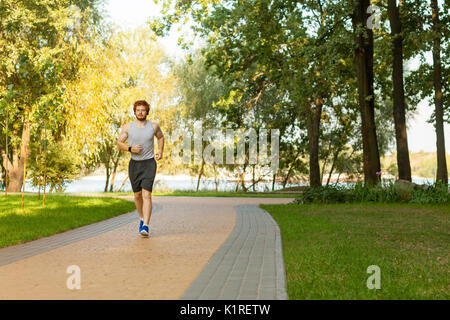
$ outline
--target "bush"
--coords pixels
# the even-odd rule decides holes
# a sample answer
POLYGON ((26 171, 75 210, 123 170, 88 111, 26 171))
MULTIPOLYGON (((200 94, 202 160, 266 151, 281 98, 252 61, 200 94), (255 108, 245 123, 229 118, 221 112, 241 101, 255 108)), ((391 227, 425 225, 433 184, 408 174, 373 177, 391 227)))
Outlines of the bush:
POLYGON ((352 202, 351 199, 350 190, 341 186, 335 185, 333 186, 323 186, 315 188, 308 188, 301 194, 299 198, 296 198, 295 202, 304 204, 309 203, 339 203, 352 202))
POLYGON ((415 203, 430 204, 434 203, 439 204, 443 204, 450 203, 450 194, 448 188, 448 186, 442 183, 436 183, 438 184, 431 185, 426 189, 417 189, 412 193, 412 197, 410 203, 415 203))
POLYGON ((299 204, 320 203, 326 204, 337 203, 372 202, 377 203, 410 203, 433 204, 431 203, 441 204, 450 203, 450 196, 447 185, 439 183, 433 185, 423 186, 413 185, 407 186, 390 182, 391 183, 379 184, 375 186, 366 186, 361 183, 349 186, 337 185, 331 185, 314 188, 307 188, 300 196, 295 199, 295 203, 299 204))

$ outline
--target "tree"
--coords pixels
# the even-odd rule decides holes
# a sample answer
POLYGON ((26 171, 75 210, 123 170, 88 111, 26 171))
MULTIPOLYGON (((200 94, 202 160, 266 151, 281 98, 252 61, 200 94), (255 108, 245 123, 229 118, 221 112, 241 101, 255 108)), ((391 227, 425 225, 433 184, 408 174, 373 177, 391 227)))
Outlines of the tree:
POLYGON ((435 112, 436 122, 435 126, 437 141, 436 140, 437 152, 437 167, 436 180, 438 180, 445 184, 448 184, 448 174, 446 160, 445 146, 444 121, 443 119, 444 115, 444 111, 442 82, 441 61, 440 53, 441 51, 441 44, 442 34, 439 16, 439 8, 437 0, 431 0, 432 16, 433 46, 432 44, 433 66, 433 82, 435 94, 434 95, 435 112))
POLYGON ((439 1, 431 1, 431 7, 429 1, 419 0, 414 0, 412 3, 406 2, 413 23, 416 46, 416 53, 420 59, 420 64, 418 69, 413 71, 407 76, 406 80, 408 96, 412 98, 418 103, 420 100, 425 99, 432 105, 434 105, 434 111, 428 122, 435 124, 437 155, 437 163, 436 180, 441 181, 445 184, 448 183, 448 176, 445 145, 445 141, 444 122, 450 122, 450 108, 447 107, 450 102, 449 86, 448 83, 450 68, 450 57, 448 47, 449 43, 448 39, 450 34, 448 26, 450 17, 448 13, 448 2, 444 1, 443 5, 439 5, 439 1), (432 59, 427 59, 429 55, 432 59))
POLYGON ((51 2, 45 0, 27 1, 4 0, 0 2, 0 100, 12 107, 9 117, 15 121, 16 125, 12 127, 12 131, 4 134, 22 138, 13 138, 7 150, 5 146, 0 146, 3 162, 8 168, 9 191, 19 191, 23 183, 25 159, 29 151, 30 136, 36 132, 36 124, 25 120, 29 118, 33 119, 38 105, 61 90, 63 79, 73 79, 76 75, 79 53, 77 49, 77 43, 89 32, 96 30, 93 26, 98 18, 94 0, 65 1, 51 2), (71 9, 74 5, 79 7, 79 29, 73 27, 73 13, 71 9))
MULTIPOLYGON (((49 192, 63 192, 67 184, 77 177, 80 171, 81 165, 81 158, 77 150, 72 147, 68 141, 54 141, 52 137, 50 139, 46 156, 46 183, 49 187, 49 192)), ((37 186, 41 184, 40 179, 42 172, 39 167, 39 157, 37 157, 38 151, 37 145, 33 143, 30 160, 30 176, 32 185, 37 186)))
POLYGON ((373 31, 365 26, 369 16, 367 10, 370 4, 370 0, 352 0, 353 8, 352 21, 355 45, 355 54, 354 52, 356 72, 358 81, 358 91, 361 120, 361 131, 363 146, 364 182, 370 184, 377 184, 380 179, 377 173, 381 170, 375 122, 375 108, 373 60, 374 45, 373 42, 373 31))
MULTIPOLYGON (((195 139, 195 131, 201 132, 201 144, 198 151, 201 151, 201 159, 196 158, 194 153, 194 164, 190 166, 190 171, 197 175, 197 182, 196 189, 198 192, 201 179, 206 173, 205 165, 207 165, 203 156, 207 143, 212 144, 217 135, 204 139, 205 131, 211 129, 217 128, 220 118, 214 105, 222 94, 224 90, 222 84, 212 71, 205 66, 205 61, 200 52, 196 51, 188 59, 173 67, 174 72, 178 79, 178 90, 180 94, 180 99, 179 103, 183 111, 185 121, 179 122, 179 129, 189 130, 194 133, 195 139)), ((214 163, 214 172, 216 175, 216 168, 222 165, 214 163)), ((194 141, 194 149, 197 145, 194 141)))
MULTIPOLYGON (((406 132, 406 113, 414 109, 414 97, 405 93, 405 86, 410 91, 409 83, 404 84, 403 62, 416 54, 420 45, 412 32, 414 24, 425 16, 413 4, 404 2, 398 7, 394 1, 373 1, 387 8, 391 26, 391 36, 387 35, 383 26, 377 32, 367 27, 370 0, 336 1, 307 0, 299 1, 190 1, 176 2, 166 0, 163 7, 167 10, 161 19, 155 20, 150 24, 157 34, 162 35, 175 23, 189 16, 195 22, 194 29, 198 35, 203 36, 208 45, 203 52, 208 66, 214 65, 216 74, 228 89, 222 100, 229 102, 226 108, 226 119, 237 125, 243 125, 243 115, 251 116, 253 108, 264 106, 269 97, 268 92, 276 92, 277 103, 288 106, 285 116, 292 121, 296 119, 299 130, 306 130, 306 141, 308 146, 310 186, 319 186, 326 167, 331 163, 330 172, 346 166, 336 164, 345 159, 359 160, 362 148, 364 180, 368 185, 380 182, 380 156, 386 151, 392 141, 390 133, 396 133, 398 164, 402 179, 410 180, 411 173, 406 132), (338 114, 351 114, 352 125, 341 125, 338 114), (333 128, 324 128, 322 124, 332 117, 333 128), (351 137, 338 139, 342 130, 351 137), (360 113, 359 121, 352 116, 356 109, 360 113)), ((284 122, 272 122, 269 117, 262 122, 266 125, 276 123, 283 130, 284 122)), ((264 112, 280 113, 274 104, 264 112)), ((289 150, 285 144, 280 144, 284 151, 289 150)), ((359 167, 351 165, 359 175, 359 167)), ((289 148, 293 152, 299 152, 298 148, 289 148)), ((289 175, 289 170, 282 173, 289 175)))
MULTIPOLYGON (((107 38, 102 41, 95 41, 84 44, 83 49, 85 56, 84 62, 79 71, 78 79, 67 84, 67 89, 64 96, 66 105, 70 111, 67 118, 67 137, 72 141, 76 142, 77 147, 83 155, 84 167, 93 167, 104 166, 106 175, 105 191, 113 191, 115 176, 118 171, 129 158, 129 154, 118 150, 116 142, 121 126, 128 122, 135 120, 132 107, 134 101, 141 99, 147 100, 151 107, 148 120, 159 122, 164 132, 177 124, 173 116, 174 78, 168 67, 169 62, 162 49, 149 30, 141 28, 132 31, 111 30, 107 38)), ((166 157, 167 161, 161 167, 167 166, 170 161, 170 157, 166 157)), ((166 154, 170 154, 170 148, 166 148, 166 154)))
POLYGON ((388 0, 388 14, 391 28, 392 44, 393 65, 392 69, 393 89, 393 111, 395 130, 397 153, 397 163, 399 179, 411 181, 411 170, 407 137, 406 122, 406 112, 403 77, 403 46, 402 23, 400 17, 400 9, 395 0, 388 0))

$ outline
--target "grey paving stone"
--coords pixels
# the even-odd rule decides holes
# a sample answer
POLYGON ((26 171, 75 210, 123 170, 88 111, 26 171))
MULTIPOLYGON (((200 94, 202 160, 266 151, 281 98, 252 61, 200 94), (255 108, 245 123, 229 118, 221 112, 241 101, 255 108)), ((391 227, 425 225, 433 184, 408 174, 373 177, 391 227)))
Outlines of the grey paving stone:
POLYGON ((236 226, 232 233, 223 245, 215 254, 194 282, 183 295, 182 299, 191 300, 197 299, 206 300, 237 300, 242 299, 246 300, 269 299, 289 299, 286 291, 285 272, 282 251, 280 230, 271 215, 254 204, 234 206, 237 213, 236 226))

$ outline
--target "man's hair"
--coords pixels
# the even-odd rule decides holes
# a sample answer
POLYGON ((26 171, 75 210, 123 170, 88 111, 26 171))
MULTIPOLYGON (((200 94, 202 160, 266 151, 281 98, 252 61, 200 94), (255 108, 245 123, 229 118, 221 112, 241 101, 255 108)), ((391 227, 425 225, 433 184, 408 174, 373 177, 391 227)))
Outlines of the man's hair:
POLYGON ((138 106, 144 106, 146 107, 147 115, 149 114, 150 109, 150 105, 144 100, 138 100, 134 103, 133 108, 134 112, 136 112, 137 105, 138 106))

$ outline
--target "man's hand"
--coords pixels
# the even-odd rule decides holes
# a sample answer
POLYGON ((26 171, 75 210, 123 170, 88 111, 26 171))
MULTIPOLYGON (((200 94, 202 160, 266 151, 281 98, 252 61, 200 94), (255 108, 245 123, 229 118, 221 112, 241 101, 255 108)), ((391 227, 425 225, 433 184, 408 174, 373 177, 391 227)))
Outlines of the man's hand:
POLYGON ((161 153, 158 151, 155 155, 155 159, 158 160, 160 160, 162 157, 162 153, 161 153))
POLYGON ((138 145, 131 147, 131 152, 137 154, 141 153, 142 149, 143 149, 141 145, 138 145))

